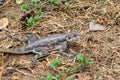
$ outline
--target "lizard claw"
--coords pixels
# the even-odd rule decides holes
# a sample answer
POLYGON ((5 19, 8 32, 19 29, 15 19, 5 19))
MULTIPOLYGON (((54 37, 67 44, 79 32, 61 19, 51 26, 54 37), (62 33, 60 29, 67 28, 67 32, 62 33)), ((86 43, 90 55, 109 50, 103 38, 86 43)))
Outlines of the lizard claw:
POLYGON ((35 55, 32 59, 31 65, 32 64, 34 67, 38 62, 37 58, 38 60, 38 55, 35 55))

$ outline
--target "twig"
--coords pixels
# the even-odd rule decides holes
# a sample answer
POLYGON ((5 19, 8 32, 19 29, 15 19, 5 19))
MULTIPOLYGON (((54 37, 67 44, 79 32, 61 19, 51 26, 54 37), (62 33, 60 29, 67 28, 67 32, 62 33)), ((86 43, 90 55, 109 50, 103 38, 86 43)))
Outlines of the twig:
POLYGON ((5 3, 1 6, 0 5, 0 9, 8 4, 11 0, 7 0, 9 1, 5 1, 7 2, 5 3))

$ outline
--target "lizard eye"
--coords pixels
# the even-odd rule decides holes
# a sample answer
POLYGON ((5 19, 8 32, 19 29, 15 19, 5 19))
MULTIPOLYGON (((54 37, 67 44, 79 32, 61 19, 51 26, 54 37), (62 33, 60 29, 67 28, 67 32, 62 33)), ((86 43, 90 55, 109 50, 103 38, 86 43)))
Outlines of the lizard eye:
POLYGON ((67 41, 71 41, 71 40, 73 36, 73 35, 70 36, 66 38, 67 41))
POLYGON ((67 37, 68 40, 72 38, 71 37, 67 37))

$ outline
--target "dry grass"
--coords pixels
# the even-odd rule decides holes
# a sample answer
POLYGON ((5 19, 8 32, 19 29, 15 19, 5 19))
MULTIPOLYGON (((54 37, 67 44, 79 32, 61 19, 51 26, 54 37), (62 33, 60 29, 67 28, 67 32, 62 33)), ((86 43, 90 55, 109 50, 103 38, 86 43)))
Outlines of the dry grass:
MULTIPOLYGON (((80 31, 81 35, 82 38, 78 41, 77 40, 77 45, 70 46, 70 49, 75 52, 84 54, 86 58, 92 58, 94 59, 94 63, 92 65, 88 65, 82 73, 84 73, 92 78, 92 80, 119 80, 120 78, 120 26, 120 1, 116 0, 99 0, 101 1, 93 0, 68 0, 71 4, 69 8, 67 8, 63 5, 57 6, 51 4, 47 7, 45 11, 44 19, 43 21, 38 23, 33 27, 29 29, 21 29, 21 27, 18 22, 20 18, 13 20, 9 17, 10 23, 8 27, 8 28, 11 32, 12 33, 20 35, 26 35, 31 32, 36 34, 39 38, 40 37, 57 34, 58 33, 63 33, 73 31, 75 30, 80 31), (94 31, 89 31, 89 21, 93 21, 97 23, 102 24, 106 26, 107 30, 103 31, 98 31, 92 32, 94 31)), ((33 55, 26 55, 28 56, 22 55, 21 56, 15 55, 5 56, 1 55, 0 60, 3 62, 0 62, 2 69, 0 68, 1 70, 11 66, 15 67, 19 67, 21 65, 25 67, 26 66, 20 63, 21 59, 25 60, 27 68, 29 67, 27 63, 29 63, 28 61, 30 60, 33 55)), ((53 71, 48 68, 48 62, 58 57, 60 55, 53 54, 46 58, 48 60, 44 60, 38 63, 41 64, 33 69, 33 72, 34 70, 36 76, 35 76, 28 80, 38 79, 36 78, 40 77, 47 75, 45 74, 51 73, 55 74, 56 72, 53 71)), ((20 14, 23 14, 20 9, 19 5, 15 5, 17 4, 12 0, 11 0, 10 4, 8 4, 0 9, 0 18, 4 17, 6 13, 15 13, 16 11, 20 14)), ((11 46, 15 46, 21 44, 18 42, 16 42, 8 37, 1 30, 0 34, 4 36, 0 36, 0 47, 5 47, 7 48, 11 46)), ((4 77, 1 79, 6 80, 8 80, 6 79, 11 76, 15 77, 16 76, 23 80, 27 80, 29 78, 25 76, 27 75, 16 73, 12 75, 7 75, 7 78, 4 77)), ((21 70, 19 71, 25 72, 25 70, 21 70)), ((26 0, 25 4, 26 2, 27 4, 28 0, 26 0)), ((47 3, 47 0, 43 1, 47 3)))

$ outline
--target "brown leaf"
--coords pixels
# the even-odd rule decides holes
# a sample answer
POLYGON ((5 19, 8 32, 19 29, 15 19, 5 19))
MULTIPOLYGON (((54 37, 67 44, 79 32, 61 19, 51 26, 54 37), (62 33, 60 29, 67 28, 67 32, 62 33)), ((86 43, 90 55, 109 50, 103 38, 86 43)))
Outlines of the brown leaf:
POLYGON ((92 22, 90 22, 89 25, 90 30, 94 31, 97 30, 105 30, 105 26, 98 24, 96 24, 92 22))
POLYGON ((0 29, 6 28, 8 26, 9 22, 8 18, 1 18, 0 21, 0 29))
POLYGON ((18 4, 22 4, 23 2, 23 0, 16 0, 17 5, 18 4))

